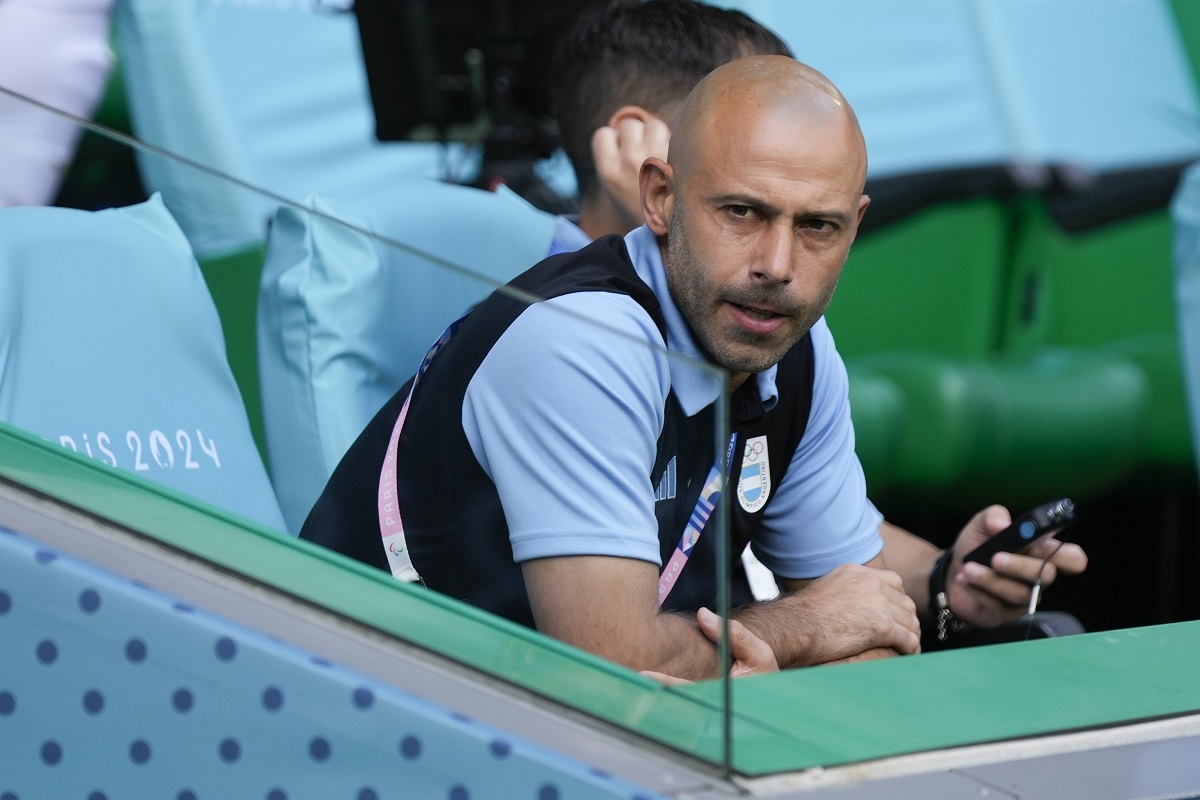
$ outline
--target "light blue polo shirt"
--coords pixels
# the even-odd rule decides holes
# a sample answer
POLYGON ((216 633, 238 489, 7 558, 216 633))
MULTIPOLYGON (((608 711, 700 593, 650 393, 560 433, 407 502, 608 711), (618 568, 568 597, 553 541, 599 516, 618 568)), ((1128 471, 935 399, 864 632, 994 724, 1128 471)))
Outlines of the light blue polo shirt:
MULTIPOLYGON (((606 292, 579 292, 532 305, 501 336, 469 384, 463 407, 463 426, 475 456, 497 488, 505 513, 516 561, 568 555, 607 555, 660 563, 653 466, 671 389, 689 417, 714 402, 724 386, 720 375, 694 366, 703 356, 669 293, 657 238, 643 226, 624 237, 634 267, 659 300, 667 327, 666 347, 653 320, 630 296, 606 292)), ((864 563, 881 552, 880 515, 866 497, 864 474, 855 454, 845 369, 823 318, 812 329, 815 374, 813 399, 807 430, 771 498, 752 544, 756 556, 779 577, 800 579, 820 576, 845 563, 864 563)), ((755 376, 766 408, 776 402, 775 366, 755 376)))

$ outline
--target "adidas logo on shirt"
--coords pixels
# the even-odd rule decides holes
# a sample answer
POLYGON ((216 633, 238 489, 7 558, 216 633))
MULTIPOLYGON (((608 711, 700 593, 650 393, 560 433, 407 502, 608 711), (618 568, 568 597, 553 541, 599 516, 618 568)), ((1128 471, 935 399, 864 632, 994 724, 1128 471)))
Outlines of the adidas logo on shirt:
POLYGON ((667 466, 661 478, 655 491, 655 498, 656 502, 660 501, 671 500, 676 497, 676 457, 672 457, 667 466))

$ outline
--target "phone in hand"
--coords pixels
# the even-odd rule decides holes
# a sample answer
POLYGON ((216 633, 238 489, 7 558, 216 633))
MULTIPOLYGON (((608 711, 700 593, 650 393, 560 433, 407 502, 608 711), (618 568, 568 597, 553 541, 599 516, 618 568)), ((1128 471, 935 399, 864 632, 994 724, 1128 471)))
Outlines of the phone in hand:
POLYGON ((1038 541, 1061 531, 1075 520, 1074 503, 1070 499, 1062 498, 1035 507, 1014 520, 1009 527, 988 539, 964 557, 964 562, 973 561, 989 566, 993 555, 998 552, 1023 552, 1038 541))

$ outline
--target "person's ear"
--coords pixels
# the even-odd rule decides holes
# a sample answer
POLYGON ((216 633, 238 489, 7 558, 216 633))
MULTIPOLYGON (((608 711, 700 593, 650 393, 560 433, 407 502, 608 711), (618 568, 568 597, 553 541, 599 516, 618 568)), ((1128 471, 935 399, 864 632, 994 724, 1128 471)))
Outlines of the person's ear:
POLYGON ((870 203, 870 199, 868 195, 864 194, 860 197, 857 215, 851 237, 852 244, 857 235, 858 230, 866 210, 870 203))
POLYGON ((666 236, 675 200, 675 187, 672 167, 660 158, 650 157, 643 163, 639 176, 639 184, 643 218, 646 225, 656 236, 666 236))
POLYGON ((643 107, 634 105, 625 105, 614 111, 607 122, 607 126, 613 128, 619 128, 621 123, 628 120, 634 120, 643 124, 648 124, 652 121, 658 119, 655 115, 643 107))

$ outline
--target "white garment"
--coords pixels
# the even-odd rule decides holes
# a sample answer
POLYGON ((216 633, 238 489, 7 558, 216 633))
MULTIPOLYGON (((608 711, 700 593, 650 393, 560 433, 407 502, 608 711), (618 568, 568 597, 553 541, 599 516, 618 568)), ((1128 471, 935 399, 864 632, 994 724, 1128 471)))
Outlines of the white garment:
MULTIPOLYGON (((0 0, 0 86, 81 117, 90 117, 102 95, 114 60, 108 37, 113 0, 0 0)), ((0 207, 27 205, 47 205, 53 201, 76 149, 81 130, 75 123, 0 90, 0 207)))

